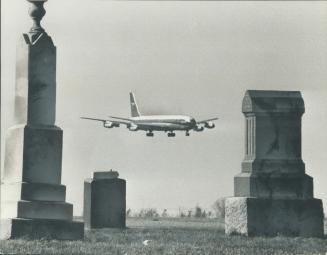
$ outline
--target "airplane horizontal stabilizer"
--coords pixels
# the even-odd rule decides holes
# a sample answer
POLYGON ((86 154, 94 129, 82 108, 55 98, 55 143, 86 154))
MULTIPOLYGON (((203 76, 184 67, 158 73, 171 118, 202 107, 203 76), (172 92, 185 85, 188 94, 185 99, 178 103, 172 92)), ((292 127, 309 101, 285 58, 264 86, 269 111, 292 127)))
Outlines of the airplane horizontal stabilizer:
POLYGON ((200 124, 202 123, 205 123, 209 121, 214 121, 220 119, 217 117, 208 119, 204 120, 198 121, 196 122, 200 124))

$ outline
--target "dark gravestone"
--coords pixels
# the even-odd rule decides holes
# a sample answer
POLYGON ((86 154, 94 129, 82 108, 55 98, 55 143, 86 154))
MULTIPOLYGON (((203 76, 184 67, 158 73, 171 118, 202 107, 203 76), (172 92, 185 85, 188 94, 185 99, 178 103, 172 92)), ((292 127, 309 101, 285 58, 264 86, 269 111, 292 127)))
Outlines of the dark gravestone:
POLYGON ((227 234, 238 233, 248 235, 277 235, 312 236, 319 237, 323 236, 323 215, 322 200, 313 198, 313 178, 305 174, 305 166, 302 160, 301 151, 301 118, 304 111, 304 103, 300 93, 295 91, 264 91, 250 90, 245 93, 242 109, 245 116, 245 155, 242 165, 242 172, 234 178, 234 197, 226 199, 226 209, 225 230, 227 234))
POLYGON ((94 228, 125 228, 126 224, 126 181, 118 178, 118 173, 113 171, 108 172, 95 172, 93 178, 85 180, 84 185, 84 212, 83 210, 85 226, 87 229, 94 228))

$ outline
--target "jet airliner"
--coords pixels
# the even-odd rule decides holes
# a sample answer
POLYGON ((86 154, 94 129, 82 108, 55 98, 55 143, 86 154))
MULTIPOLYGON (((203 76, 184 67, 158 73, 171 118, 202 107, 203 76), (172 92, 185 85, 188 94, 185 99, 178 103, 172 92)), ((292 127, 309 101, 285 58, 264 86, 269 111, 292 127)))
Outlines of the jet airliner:
POLYGON ((125 118, 112 116, 108 116, 110 119, 102 119, 86 117, 80 117, 83 119, 92 120, 102 122, 105 128, 110 128, 119 127, 120 125, 124 125, 131 131, 136 131, 141 130, 146 131, 146 136, 153 137, 154 135, 153 131, 161 131, 168 132, 168 137, 175 137, 175 131, 185 131, 186 136, 190 135, 189 131, 193 130, 198 132, 202 131, 206 128, 211 129, 215 127, 214 121, 218 119, 217 117, 203 120, 197 122, 193 117, 182 115, 141 115, 136 102, 134 94, 131 91, 130 93, 131 118, 125 118))

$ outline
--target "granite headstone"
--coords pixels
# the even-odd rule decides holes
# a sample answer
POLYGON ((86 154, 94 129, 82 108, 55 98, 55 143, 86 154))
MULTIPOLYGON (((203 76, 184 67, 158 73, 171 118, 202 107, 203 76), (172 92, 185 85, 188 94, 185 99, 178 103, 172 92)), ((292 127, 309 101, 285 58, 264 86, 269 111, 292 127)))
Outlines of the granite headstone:
POLYGON ((126 224, 126 181, 122 179, 118 178, 118 172, 114 171, 104 171, 102 172, 94 172, 92 179, 85 180, 84 185, 84 211, 83 211, 85 226, 87 229, 96 228, 125 228, 126 224))
POLYGON ((322 237, 324 233, 323 224, 323 213, 322 200, 313 198, 313 179, 305 173, 305 166, 302 160, 301 151, 301 118, 304 111, 304 102, 300 92, 294 91, 270 91, 250 90, 245 93, 243 101, 242 110, 245 117, 245 155, 242 165, 242 172, 234 177, 234 197, 227 198, 225 202, 225 230, 226 234, 236 233, 251 236, 259 236, 263 235, 274 236, 279 234, 289 236, 322 237))

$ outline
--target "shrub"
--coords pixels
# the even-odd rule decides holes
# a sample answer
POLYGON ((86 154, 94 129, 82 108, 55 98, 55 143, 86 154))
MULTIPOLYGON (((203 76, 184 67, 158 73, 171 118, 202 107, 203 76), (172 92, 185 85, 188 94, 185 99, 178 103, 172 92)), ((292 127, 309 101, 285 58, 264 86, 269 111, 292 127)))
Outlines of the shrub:
POLYGON ((132 212, 133 211, 129 208, 126 212, 126 217, 130 217, 132 212))
POLYGON ((161 217, 168 217, 168 213, 167 209, 164 209, 161 215, 161 217))
POLYGON ((158 214, 156 209, 154 208, 147 208, 145 209, 141 209, 138 215, 138 217, 145 218, 155 218, 159 217, 159 214, 158 214))
POLYGON ((213 205, 213 208, 215 212, 217 218, 224 218, 225 216, 225 198, 220 198, 216 200, 213 205))
POLYGON ((202 212, 203 214, 201 207, 197 205, 195 208, 195 210, 194 217, 198 218, 202 217, 202 212))
POLYGON ((186 217, 186 215, 182 210, 180 213, 180 217, 182 218, 186 217))

